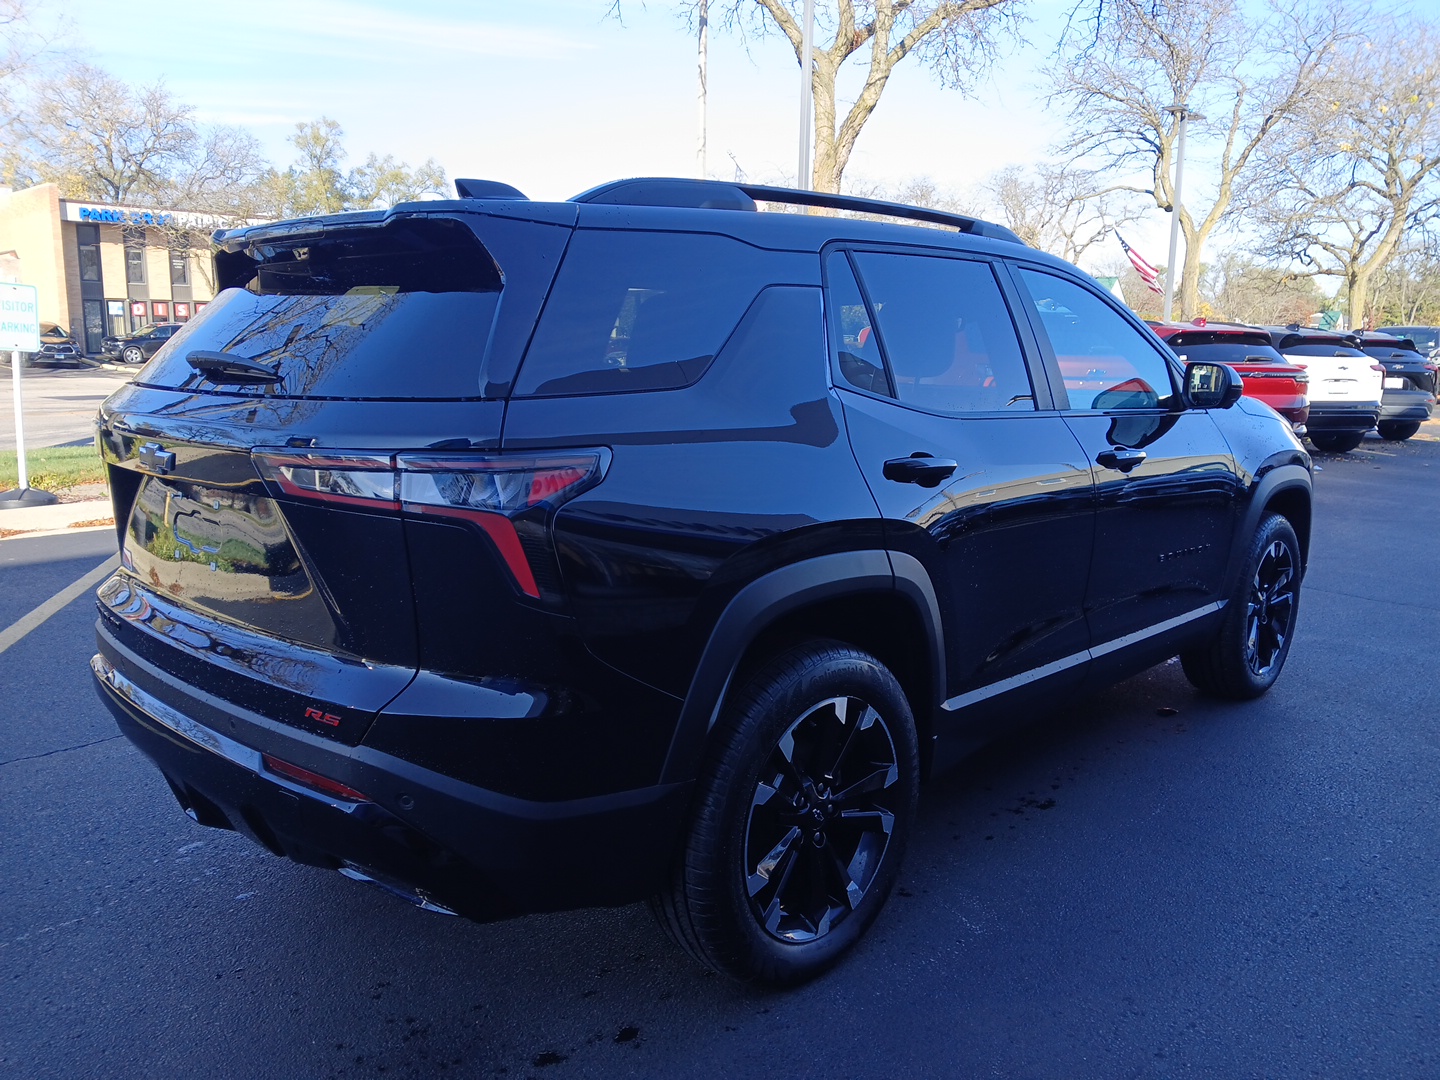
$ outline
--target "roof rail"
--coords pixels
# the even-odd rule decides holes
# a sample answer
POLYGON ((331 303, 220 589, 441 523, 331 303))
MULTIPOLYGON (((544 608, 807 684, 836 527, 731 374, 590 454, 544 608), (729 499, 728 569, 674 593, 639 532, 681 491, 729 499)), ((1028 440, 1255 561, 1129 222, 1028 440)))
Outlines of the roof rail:
POLYGON ((709 208, 754 211, 756 201, 801 206, 811 206, 888 216, 951 226, 961 232, 1024 244, 1009 228, 980 219, 953 213, 880 200, 771 186, 677 178, 638 178, 607 183, 572 197, 572 202, 589 203, 709 208))

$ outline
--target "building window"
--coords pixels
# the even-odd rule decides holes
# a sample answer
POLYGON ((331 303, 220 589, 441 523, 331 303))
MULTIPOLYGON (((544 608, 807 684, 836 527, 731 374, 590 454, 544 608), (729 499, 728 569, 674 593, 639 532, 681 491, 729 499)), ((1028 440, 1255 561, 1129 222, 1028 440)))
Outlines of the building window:
POLYGON ((176 302, 174 305, 174 319, 178 322, 186 322, 190 317, 190 304, 185 302, 176 302))
POLYGON ((172 249, 169 254, 170 262, 170 276, 172 285, 184 286, 189 284, 188 271, 189 253, 185 250, 172 249))
POLYGON ((99 228, 93 225, 77 225, 76 232, 78 251, 78 264, 81 282, 101 282, 101 265, 99 245, 99 228))
POLYGON ((142 284, 146 283, 145 262, 145 242, 143 229, 137 232, 127 230, 124 236, 124 244, 127 284, 142 284))
POLYGON ((164 301, 152 301, 151 306, 153 317, 156 322, 168 321, 169 317, 169 303, 164 301))

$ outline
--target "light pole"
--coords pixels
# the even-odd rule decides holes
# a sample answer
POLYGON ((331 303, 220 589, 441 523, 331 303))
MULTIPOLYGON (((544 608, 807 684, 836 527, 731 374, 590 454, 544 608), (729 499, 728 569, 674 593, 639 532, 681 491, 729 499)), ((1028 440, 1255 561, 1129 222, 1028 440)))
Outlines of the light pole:
POLYGON ((1181 198, 1187 127, 1189 119, 1205 119, 1200 114, 1191 112, 1187 104, 1179 103, 1165 107, 1164 111, 1178 118, 1178 133, 1175 175, 1171 203, 1172 216, 1164 298, 1164 320, 1168 322, 1172 317, 1178 238, 1182 203, 1181 198))
POLYGON ((804 11, 801 64, 801 109, 799 143, 799 160, 797 174, 797 187, 809 191, 812 187, 812 171, 811 162, 812 140, 811 133, 814 12, 814 0, 806 0, 804 11))
POLYGON ((698 33, 698 125, 697 168, 698 177, 703 180, 707 178, 707 118, 708 44, 708 0, 700 0, 697 11, 698 33))

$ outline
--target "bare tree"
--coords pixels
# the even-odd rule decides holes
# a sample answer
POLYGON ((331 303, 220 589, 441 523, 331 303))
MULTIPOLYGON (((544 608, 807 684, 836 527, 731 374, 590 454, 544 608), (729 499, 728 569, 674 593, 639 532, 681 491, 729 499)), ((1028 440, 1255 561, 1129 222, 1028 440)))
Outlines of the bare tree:
POLYGON ((1208 276, 1213 310, 1216 315, 1234 321, 1264 325, 1308 324, 1310 316, 1328 306, 1328 302, 1318 288, 1312 276, 1297 273, 1283 266, 1267 265, 1240 253, 1230 253, 1220 259, 1208 276))
POLYGON ((1346 50, 1295 126, 1270 154, 1274 177, 1263 219, 1270 252, 1296 259, 1314 273, 1341 279, 1352 327, 1371 317, 1371 284, 1401 249, 1408 234, 1440 218, 1440 60, 1440 31, 1420 23, 1401 22, 1346 50))
POLYGON ((1028 244, 1076 264, 1089 248, 1140 216, 1138 209, 1116 196, 1122 193, 1105 185, 1099 172, 1062 164, 1043 164, 1031 170, 1011 165, 993 174, 985 184, 1005 223, 1028 244))
POLYGON ((28 113, 21 119, 30 153, 22 167, 28 180, 56 182, 64 195, 123 203, 135 195, 157 191, 189 159, 199 140, 191 107, 176 103, 161 83, 135 89, 93 65, 81 64, 36 87, 28 113))
POLYGON ((1181 103, 1206 119, 1191 119, 1190 133, 1196 144, 1187 155, 1191 178, 1208 175, 1203 198, 1190 193, 1179 212, 1185 252, 1179 292, 1184 319, 1197 311, 1201 262, 1206 241, 1236 207, 1237 189, 1259 165, 1258 151, 1300 111, 1310 93, 1325 77, 1338 43, 1348 38, 1347 21, 1337 0, 1270 0, 1262 17, 1252 17, 1242 0, 1089 0, 1081 7, 1095 12, 1091 20, 1071 19, 1052 70, 1053 101, 1070 109, 1075 136, 1062 147, 1067 154, 1090 155, 1116 170, 1145 170, 1150 187, 1135 185, 1129 189, 1152 197, 1160 210, 1174 211, 1173 182, 1178 119, 1167 107, 1181 103))
MULTIPOLYGON (((894 68, 913 53, 930 67, 943 84, 967 91, 997 53, 1001 34, 1012 27, 1023 0, 817 0, 816 11, 817 29, 830 43, 814 42, 812 85, 815 124, 812 186, 817 191, 837 193, 860 132, 875 110, 894 68), (862 89, 841 118, 837 86, 843 69, 850 60, 866 65, 862 89)), ((799 64, 803 50, 802 0, 708 0, 709 23, 743 34, 764 34, 777 28, 791 44, 799 64)), ((694 24, 702 0, 680 0, 680 5, 694 24)))
POLYGON ((1440 239, 1432 229, 1409 234, 1394 258, 1372 278, 1372 308, 1374 325, 1440 325, 1440 239))

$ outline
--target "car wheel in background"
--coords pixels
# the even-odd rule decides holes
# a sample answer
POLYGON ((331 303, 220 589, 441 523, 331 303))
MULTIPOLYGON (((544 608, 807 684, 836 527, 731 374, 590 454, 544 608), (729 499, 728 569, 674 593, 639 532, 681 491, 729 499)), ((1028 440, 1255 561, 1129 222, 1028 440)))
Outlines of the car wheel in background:
POLYGON ((819 974, 841 958, 873 922, 894 884, 916 809, 919 784, 918 745, 910 706, 894 676, 870 654, 837 642, 812 642, 781 655, 750 678, 728 708, 716 740, 717 752, 701 774, 689 836, 674 866, 670 885, 651 903, 657 918, 674 939, 698 961, 742 980, 778 986, 798 984, 819 974))
POLYGON ((1313 434, 1309 436, 1311 443, 1318 449, 1325 452, 1342 453, 1350 451, 1358 447, 1363 442, 1364 433, 1346 433, 1344 434, 1313 434))
POLYGON ((128 364, 135 365, 142 363, 144 359, 142 350, 138 347, 134 346, 123 348, 121 355, 122 361, 128 364))
POLYGON ((1288 654, 1296 622, 1302 567, 1298 538, 1288 520, 1276 513, 1266 516, 1252 539, 1240 578, 1230 596, 1222 626, 1209 644, 1180 655, 1186 677, 1199 691, 1214 696, 1243 701, 1260 696, 1276 681, 1288 654))
POLYGON ((1382 422, 1377 425, 1378 434, 1384 439, 1390 441, 1403 441, 1408 439, 1419 431, 1420 426, 1419 422, 1400 422, 1382 422))

